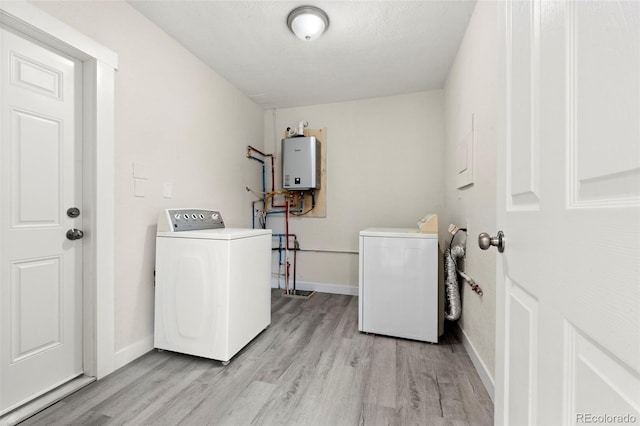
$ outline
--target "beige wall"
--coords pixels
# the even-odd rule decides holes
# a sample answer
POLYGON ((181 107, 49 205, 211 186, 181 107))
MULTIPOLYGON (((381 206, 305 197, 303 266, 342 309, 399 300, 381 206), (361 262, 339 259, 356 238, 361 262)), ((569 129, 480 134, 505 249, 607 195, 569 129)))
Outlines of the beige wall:
POLYGON ((115 200, 116 204, 115 303, 115 352, 149 338, 153 331, 153 276, 155 253, 155 232, 158 213, 166 207, 208 207, 221 210, 228 226, 250 226, 248 213, 251 196, 244 190, 245 186, 256 186, 261 181, 258 172, 247 162, 245 156, 247 143, 261 148, 263 141, 263 112, 260 108, 125 2, 119 1, 92 2, 60 1, 35 2, 39 7, 119 54, 119 68, 116 75, 115 134, 115 200), (147 170, 146 197, 133 197, 132 166, 134 161, 145 163, 147 170), (163 188, 165 181, 173 185, 173 199, 163 198, 163 188))
MULTIPOLYGON (((309 128, 327 128, 327 218, 295 218, 290 221, 290 232, 298 234, 301 248, 358 251, 358 232, 366 227, 416 227, 417 220, 427 212, 443 213, 443 122, 442 91, 430 91, 411 94, 313 106, 264 111, 265 147, 269 152, 278 153, 282 136, 286 127, 296 127, 300 120, 309 121, 309 128)), ((332 284, 358 288, 358 254, 301 252, 299 256, 298 280, 306 282, 332 284)), ((282 232, 282 219, 271 216, 267 225, 277 232, 282 232)))
POLYGON ((470 226, 464 270, 483 288, 484 294, 481 298, 471 291, 469 286, 465 285, 463 293, 463 313, 459 324, 473 346, 490 374, 494 375, 495 349, 495 306, 496 250, 483 251, 478 248, 477 235, 481 232, 496 233, 496 145, 497 47, 497 21, 496 2, 479 0, 452 68, 448 76, 444 90, 445 144, 445 178, 444 201, 446 208, 445 220, 441 222, 441 240, 445 234, 447 225, 453 223, 461 227, 470 226), (475 114, 475 138, 474 185, 461 191, 456 188, 456 148, 469 128, 471 114, 475 114))

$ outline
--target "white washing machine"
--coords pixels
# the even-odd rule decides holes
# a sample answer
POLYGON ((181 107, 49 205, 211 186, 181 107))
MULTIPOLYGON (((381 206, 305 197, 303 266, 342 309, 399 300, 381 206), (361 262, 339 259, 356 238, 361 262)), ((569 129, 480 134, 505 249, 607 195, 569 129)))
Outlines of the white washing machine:
POLYGON ((438 257, 438 234, 421 233, 416 229, 394 228, 370 228, 360 232, 359 245, 359 331, 437 343, 440 332, 439 313, 438 257))
POLYGON ((270 289, 271 265, 271 230, 235 228, 226 228, 219 212, 211 210, 193 209, 168 209, 159 216, 156 244, 155 311, 154 347, 161 349, 199 356, 221 361, 225 364, 240 350, 271 323, 271 293, 270 289))

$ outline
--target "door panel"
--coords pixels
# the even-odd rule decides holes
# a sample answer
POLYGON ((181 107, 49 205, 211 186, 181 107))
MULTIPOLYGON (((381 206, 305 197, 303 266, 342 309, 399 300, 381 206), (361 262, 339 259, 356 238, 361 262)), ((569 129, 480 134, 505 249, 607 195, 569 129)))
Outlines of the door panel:
MULTIPOLYGON (((574 413, 620 413, 624 415, 634 416, 639 419, 638 379, 637 374, 627 368, 608 351, 585 336, 570 323, 566 321, 565 326, 566 349, 565 356, 565 393, 566 397, 564 417, 569 425, 577 423, 574 413)), ((617 423, 626 423, 619 420, 617 423)))
POLYGON ((0 204, 0 414, 5 413, 82 373, 82 240, 70 241, 66 239, 66 231, 71 228, 82 228, 82 217, 72 219, 66 215, 66 209, 73 206, 82 207, 81 191, 82 155, 78 113, 81 109, 81 71, 81 64, 5 29, 0 27, 2 64, 1 89, 0 204))
POLYGON ((640 227, 640 9, 640 3, 625 1, 529 1, 503 2, 504 66, 503 123, 504 134, 499 146, 498 193, 498 227, 506 234, 506 250, 498 256, 496 386, 496 424, 587 424, 589 415, 640 417, 640 227))
POLYGON ((11 288, 11 309, 12 315, 11 322, 12 350, 11 363, 16 363, 23 359, 61 344, 62 333, 61 327, 65 320, 61 316, 63 305, 62 294, 61 257, 53 257, 12 263, 11 288))
POLYGON ((58 99, 62 99, 62 79, 63 75, 60 71, 11 51, 10 56, 10 74, 11 83, 32 91, 58 99))
POLYGON ((637 183, 640 178, 640 121, 638 117, 640 97, 640 63, 638 59, 640 48, 638 37, 637 21, 639 4, 632 2, 617 2, 604 6, 594 2, 572 2, 567 5, 567 71, 568 75, 567 124, 569 151, 568 159, 571 176, 569 180, 570 207, 598 207, 636 205, 640 204, 640 193, 637 183), (608 22, 604 25, 600 16, 606 12, 608 22))
POLYGON ((512 363, 509 367, 508 397, 509 399, 508 424, 512 425, 527 424, 536 424, 537 379, 538 351, 537 341, 538 333, 538 301, 516 284, 507 279, 507 316, 510 320, 509 324, 515 325, 508 328, 508 358, 512 363))
POLYGON ((11 174, 9 179, 11 190, 12 227, 59 226, 60 222, 62 188, 61 169, 63 141, 62 136, 63 121, 43 116, 33 112, 11 108, 10 111, 13 128, 11 144, 12 160, 11 174))
POLYGON ((539 161, 539 94, 537 90, 539 77, 539 60, 538 56, 540 7, 538 0, 531 2, 517 2, 509 3, 508 24, 513 31, 507 41, 510 46, 508 50, 512 66, 512 73, 515 77, 510 79, 511 95, 509 102, 511 112, 508 130, 508 155, 510 160, 508 164, 509 209, 514 210, 537 210, 539 201, 540 172, 539 161))

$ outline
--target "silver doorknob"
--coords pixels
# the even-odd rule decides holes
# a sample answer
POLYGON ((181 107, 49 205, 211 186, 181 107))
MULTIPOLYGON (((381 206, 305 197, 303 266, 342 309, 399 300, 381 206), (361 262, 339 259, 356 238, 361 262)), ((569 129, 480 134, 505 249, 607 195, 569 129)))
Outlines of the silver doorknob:
POLYGON ((504 252, 505 244, 505 240, 503 231, 498 231, 497 237, 491 237, 488 233, 483 233, 479 234, 478 238, 478 242, 479 246, 482 250, 486 250, 492 246, 498 247, 497 248, 500 253, 504 252))
POLYGON ((84 235, 82 230, 77 229, 73 228, 75 229, 69 229, 66 234, 67 239, 72 240, 82 239, 84 235))

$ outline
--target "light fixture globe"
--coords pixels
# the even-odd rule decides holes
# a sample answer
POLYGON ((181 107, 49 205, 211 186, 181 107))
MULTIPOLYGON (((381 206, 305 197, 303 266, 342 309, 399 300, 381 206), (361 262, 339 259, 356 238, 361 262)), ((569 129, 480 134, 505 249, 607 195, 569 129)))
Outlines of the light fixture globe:
POLYGON ((316 39, 322 35, 329 25, 329 19, 326 13, 322 10, 313 6, 301 6, 291 11, 287 18, 287 24, 290 30, 300 39, 306 41, 310 41, 316 39))

